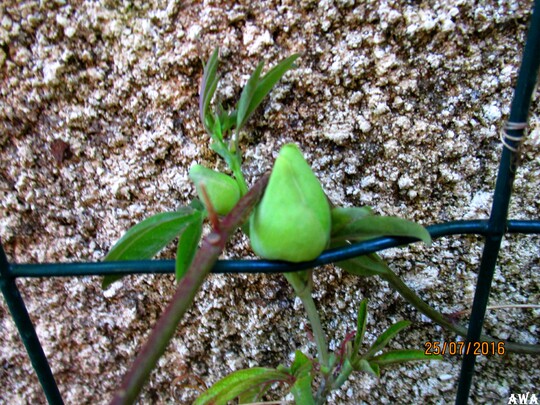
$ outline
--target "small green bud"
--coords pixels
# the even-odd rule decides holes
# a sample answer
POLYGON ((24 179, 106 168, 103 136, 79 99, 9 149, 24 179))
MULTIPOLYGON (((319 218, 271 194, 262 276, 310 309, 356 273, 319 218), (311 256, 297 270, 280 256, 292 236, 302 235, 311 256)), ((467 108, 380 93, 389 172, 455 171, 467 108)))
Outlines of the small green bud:
POLYGON ((200 185, 203 185, 215 211, 220 215, 224 215, 228 214, 240 199, 240 191, 236 181, 229 176, 215 171, 198 164, 192 166, 189 172, 189 177, 194 183, 199 197, 204 204, 206 204, 200 185))
POLYGON ((293 262, 300 262, 314 259, 319 256, 326 247, 329 241, 331 226, 331 217, 330 208, 325 194, 318 180, 296 145, 288 144, 283 146, 275 162, 268 184, 261 202, 255 209, 250 221, 250 235, 252 247, 255 253, 266 259, 283 260, 293 262))

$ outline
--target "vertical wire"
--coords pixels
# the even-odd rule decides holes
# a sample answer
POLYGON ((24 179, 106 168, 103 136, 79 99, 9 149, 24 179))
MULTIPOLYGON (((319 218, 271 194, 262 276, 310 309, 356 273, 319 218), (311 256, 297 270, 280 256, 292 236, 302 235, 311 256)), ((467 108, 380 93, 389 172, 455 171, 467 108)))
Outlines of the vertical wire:
MULTIPOLYGON (((496 263, 502 239, 506 230, 506 225, 511 194, 519 156, 519 147, 524 133, 531 101, 531 97, 535 87, 540 63, 540 0, 535 1, 529 30, 514 96, 512 101, 509 121, 505 127, 505 137, 503 141, 503 149, 494 194, 494 198, 488 225, 488 231, 485 242, 471 314, 465 348, 479 340, 482 329, 496 263)), ((472 350, 464 355, 459 380, 455 403, 459 405, 466 404, 469 397, 475 367, 476 357, 472 350)))
POLYGON ((23 299, 16 285, 15 280, 10 271, 10 266, 3 248, 0 241, 0 289, 3 294, 8 307, 30 359, 49 404, 54 405, 62 405, 63 401, 54 377, 29 315, 23 299))

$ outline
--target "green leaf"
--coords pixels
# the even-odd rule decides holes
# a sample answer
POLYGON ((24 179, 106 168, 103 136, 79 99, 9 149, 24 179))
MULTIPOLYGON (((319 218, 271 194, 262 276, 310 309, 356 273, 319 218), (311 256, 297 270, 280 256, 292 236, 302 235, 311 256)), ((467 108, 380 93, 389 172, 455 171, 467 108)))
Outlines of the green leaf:
POLYGON ((370 361, 371 365, 377 365, 383 367, 388 365, 414 361, 442 360, 443 360, 442 356, 436 355, 426 355, 424 350, 409 350, 405 349, 403 350, 398 350, 390 351, 374 357, 370 361))
MULTIPOLYGON (((335 263, 335 264, 350 274, 360 276, 365 276, 384 275, 391 271, 383 260, 375 253, 356 257, 348 260, 335 263)), ((343 245, 338 245, 332 244, 332 247, 342 246, 343 245)))
POLYGON ((199 397, 194 403, 194 405, 224 405, 229 401, 247 392, 251 392, 256 387, 262 386, 270 382, 287 381, 290 376, 275 369, 269 368, 256 367, 256 368, 245 369, 236 371, 223 378, 202 394, 199 397))
POLYGON ((357 366, 356 365, 355 370, 360 371, 367 372, 365 373, 371 374, 377 377, 380 377, 380 367, 376 364, 370 364, 367 360, 363 359, 360 359, 357 366))
POLYGON ((217 114, 213 119, 211 134, 212 139, 217 142, 222 141, 223 141, 222 127, 222 123, 220 118, 217 114))
POLYGON ((384 332, 380 335, 372 345, 368 351, 368 352, 361 356, 365 359, 369 360, 378 352, 386 347, 390 340, 396 336, 399 332, 410 325, 411 321, 402 320, 392 325, 384 332))
POLYGON ((367 319, 367 299, 363 299, 359 306, 357 318, 357 329, 354 341, 353 350, 353 357, 355 359, 362 344, 366 329, 367 319))
POLYGON ((213 128, 214 126, 215 120, 212 115, 208 112, 210 103, 216 90, 219 79, 217 76, 213 81, 209 83, 208 88, 208 94, 205 99, 203 107, 203 120, 204 118, 203 124, 207 128, 213 128))
POLYGON ((320 372, 324 375, 329 375, 334 369, 338 361, 338 358, 335 353, 329 353, 328 358, 328 362, 325 364, 319 363, 320 368, 320 372))
POLYGON ((180 281, 184 275, 185 275, 191 264, 195 255, 202 232, 202 227, 204 216, 203 212, 198 211, 193 214, 192 221, 189 223, 181 234, 179 238, 175 265, 176 281, 180 281))
POLYGON ((339 235, 340 231, 348 225, 355 221, 368 216, 372 216, 373 214, 371 207, 365 206, 363 207, 336 207, 332 209, 332 229, 331 233, 332 237, 335 235, 339 235))
POLYGON ((223 133, 224 134, 231 130, 232 128, 236 123, 237 118, 237 114, 236 110, 228 111, 223 111, 225 110, 221 111, 219 115, 219 119, 221 123, 221 129, 223 133))
POLYGON ((250 77, 244 87, 239 100, 237 110, 237 116, 236 131, 240 130, 247 120, 248 118, 248 111, 253 98, 256 91, 259 80, 260 74, 264 65, 264 61, 261 61, 257 66, 255 70, 250 77))
POLYGON ((315 403, 312 392, 311 385, 313 377, 311 372, 313 367, 313 361, 300 351, 298 349, 295 353, 295 358, 291 366, 291 372, 296 379, 295 382, 291 388, 291 392, 295 399, 295 403, 298 405, 310 405, 315 403))
POLYGON ((294 384, 291 388, 291 393, 293 394, 296 405, 314 405, 315 401, 313 395, 311 386, 312 382, 312 378, 311 374, 307 374, 303 376, 298 378, 297 378, 294 384))
POLYGON ((313 365, 313 361, 300 351, 296 349, 295 357, 290 369, 292 375, 296 377, 308 374, 311 370, 313 365))
POLYGON ((216 48, 205 66, 199 93, 199 109, 200 117, 202 122, 209 131, 213 124, 211 115, 207 113, 209 105, 216 89, 219 78, 216 76, 219 54, 219 48, 216 48))
POLYGON ((223 158, 231 170, 232 170, 236 163, 237 155, 232 152, 228 148, 223 140, 223 132, 221 132, 225 130, 222 125, 224 125, 219 116, 216 116, 211 134, 212 140, 213 141, 210 146, 219 156, 223 158))
POLYGON ((431 237, 429 233, 425 228, 418 224, 398 217, 376 216, 366 216, 355 221, 347 225, 338 232, 334 237, 344 240, 363 240, 383 236, 409 237, 419 239, 428 245, 431 245, 431 237))
POLYGON ((151 258, 178 235, 179 232, 186 227, 196 213, 196 210, 188 207, 183 207, 175 212, 159 213, 148 218, 130 228, 118 242, 114 245, 105 258, 105 261, 134 260, 142 260, 151 258))
POLYGON ((232 155, 229 151, 227 147, 224 143, 224 142, 218 140, 211 143, 210 148, 219 155, 219 156, 223 158, 230 168, 233 161, 233 159, 232 155))
MULTIPOLYGON (((138 224, 129 229, 124 235, 112 248, 104 259, 106 261, 143 260, 150 259, 154 256, 176 237, 181 232, 190 224, 193 219, 194 215, 199 215, 193 208, 185 207, 175 212, 157 214, 144 220, 138 224)), ((106 288, 115 281, 123 276, 111 275, 103 277, 102 288, 106 288)))
POLYGON ((257 86, 247 110, 244 122, 252 115, 255 110, 276 84, 283 76, 285 73, 293 67, 296 60, 301 55, 297 54, 294 54, 283 60, 262 77, 257 86))

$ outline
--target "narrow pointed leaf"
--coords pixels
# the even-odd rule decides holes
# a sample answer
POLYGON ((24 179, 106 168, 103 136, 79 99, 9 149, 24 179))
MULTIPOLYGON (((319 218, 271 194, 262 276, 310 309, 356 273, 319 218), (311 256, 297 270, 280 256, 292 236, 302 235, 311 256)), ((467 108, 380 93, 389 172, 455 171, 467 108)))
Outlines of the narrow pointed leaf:
POLYGON ((200 88, 199 93, 199 112, 202 123, 208 128, 212 127, 207 125, 207 120, 209 117, 207 110, 214 93, 217 86, 218 79, 216 75, 219 53, 219 49, 216 48, 205 66, 200 88))
POLYGON ((223 134, 227 133, 236 123, 237 118, 237 114, 236 110, 231 110, 233 111, 224 111, 220 113, 219 118, 221 123, 222 129, 223 134))
POLYGON ((210 148, 226 161, 226 162, 230 167, 229 163, 231 160, 231 154, 225 145, 222 141, 215 141, 211 143, 210 148))
POLYGON ((202 232, 202 227, 204 216, 203 212, 198 211, 193 214, 192 220, 186 227, 179 237, 177 251, 175 267, 176 279, 177 282, 181 280, 189 268, 197 250, 198 244, 200 240, 202 232))
POLYGON ((340 231, 348 225, 358 220, 368 216, 372 216, 373 214, 371 207, 367 206, 362 207, 337 207, 332 209, 332 237, 335 235, 339 235, 340 231))
POLYGON ((262 69, 264 65, 264 61, 261 61, 256 68, 248 80, 242 91, 237 110, 237 118, 236 129, 237 131, 241 129, 247 120, 248 116, 248 111, 258 85, 259 79, 262 69))
POLYGON ((403 350, 395 350, 384 353, 378 356, 373 357, 370 361, 371 365, 378 365, 382 367, 393 364, 397 364, 406 362, 415 361, 443 360, 442 356, 436 355, 426 355, 424 350, 409 350, 405 349, 403 350))
POLYGON ((431 237, 429 233, 425 228, 418 224, 398 217, 376 216, 369 216, 359 219, 345 226, 334 235, 334 238, 339 238, 342 240, 361 240, 383 236, 409 237, 419 239, 428 245, 431 245, 431 237))
MULTIPOLYGON (((192 220, 194 215, 197 211, 192 208, 186 207, 174 212, 157 214, 143 221, 129 229, 126 233, 112 248, 105 258, 104 261, 143 260, 150 259, 160 251, 184 230, 192 220)), ((110 276, 105 276, 102 283, 102 288, 106 288, 115 281, 121 278, 121 276, 112 275, 110 276)))
POLYGON ((254 93, 248 108, 245 119, 247 120, 253 113, 257 107, 261 104, 262 100, 266 97, 279 80, 282 78, 285 73, 293 67, 296 60, 301 55, 297 54, 294 54, 283 60, 279 63, 261 78, 254 93))
POLYGON ((370 360, 376 353, 385 348, 392 338, 393 338, 402 330, 410 325, 410 321, 402 320, 392 325, 384 332, 378 337, 371 347, 367 353, 362 356, 365 359, 370 360))
POLYGON ((215 121, 211 113, 208 112, 210 104, 216 89, 219 81, 219 77, 215 77, 212 81, 207 84, 208 88, 207 89, 207 94, 204 100, 202 113, 203 115, 202 120, 203 118, 203 125, 208 129, 214 127, 215 121))
POLYGON ((220 117, 217 115, 215 115, 211 124, 213 124, 209 127, 212 128, 211 134, 212 140, 217 142, 222 141, 223 141, 222 128, 222 123, 220 117))
POLYGON ((355 368, 355 370, 360 371, 362 371, 377 377, 380 377, 380 367, 376 364, 369 364, 371 363, 364 359, 361 359, 358 363, 358 364, 355 368))
POLYGON ((380 371, 380 366, 378 364, 374 363, 370 364, 371 367, 377 377, 380 377, 381 372, 380 371))
POLYGON ((357 320, 357 330, 354 341, 353 350, 353 354, 354 358, 357 356, 358 352, 361 347, 365 333, 366 329, 367 319, 367 299, 363 299, 359 306, 357 320))
POLYGON ((232 373, 220 380, 200 396, 194 403, 194 405, 225 405, 229 401, 255 388, 270 382, 285 381, 291 377, 275 369, 267 368, 257 367, 254 368, 239 370, 232 373))

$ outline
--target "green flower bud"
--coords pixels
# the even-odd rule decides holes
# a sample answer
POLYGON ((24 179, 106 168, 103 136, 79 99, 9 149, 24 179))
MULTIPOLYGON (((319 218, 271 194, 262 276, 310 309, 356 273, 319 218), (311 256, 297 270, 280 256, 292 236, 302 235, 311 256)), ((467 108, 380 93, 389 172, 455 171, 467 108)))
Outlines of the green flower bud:
POLYGON ((215 211, 220 215, 224 215, 228 214, 240 199, 240 191, 236 181, 229 176, 215 171, 198 164, 192 166, 189 172, 190 179, 194 182, 198 195, 202 202, 206 204, 200 185, 203 185, 215 211))
POLYGON ((319 256, 326 247, 329 241, 331 226, 331 211, 325 194, 318 180, 296 145, 288 144, 283 146, 275 162, 266 190, 260 203, 255 209, 250 221, 250 237, 252 247, 255 253, 264 258, 294 262, 300 262, 314 259, 319 256))

